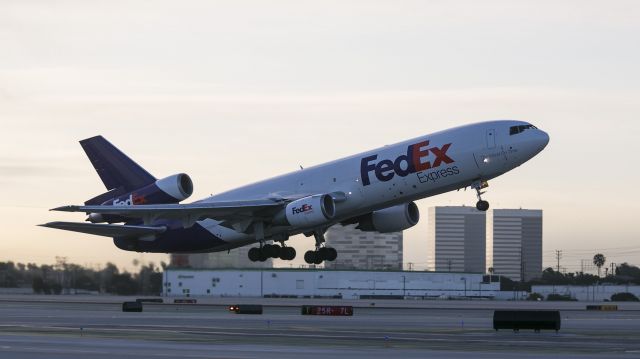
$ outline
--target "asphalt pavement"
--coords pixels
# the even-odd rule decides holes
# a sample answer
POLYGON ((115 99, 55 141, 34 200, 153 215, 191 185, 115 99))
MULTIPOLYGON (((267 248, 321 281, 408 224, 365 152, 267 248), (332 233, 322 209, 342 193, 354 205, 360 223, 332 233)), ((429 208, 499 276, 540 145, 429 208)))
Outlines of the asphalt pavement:
MULTIPOLYGON (((122 313, 120 303, 107 300, 81 301, 28 300, 2 297, 0 301, 0 358, 94 358, 109 357, 130 358, 153 357, 214 358, 317 358, 338 357, 361 358, 387 358, 391 357, 414 358, 434 357, 513 358, 514 354, 522 358, 604 358, 619 357, 640 358, 640 311, 633 306, 614 312, 585 311, 583 302, 579 305, 558 303, 562 319, 562 329, 557 333, 553 331, 494 331, 492 325, 493 309, 490 304, 466 301, 422 303, 428 307, 386 305, 379 302, 359 302, 352 317, 303 316, 297 303, 278 306, 278 299, 269 299, 262 315, 244 315, 231 313, 222 303, 199 305, 145 304, 143 313, 122 313)), ((228 297, 227 304, 241 303, 248 300, 228 297)), ((551 309, 553 304, 544 303, 544 309, 551 309)), ((493 302, 493 306, 506 307, 499 302, 493 302)), ((316 304, 315 300, 306 300, 305 304, 316 304)))

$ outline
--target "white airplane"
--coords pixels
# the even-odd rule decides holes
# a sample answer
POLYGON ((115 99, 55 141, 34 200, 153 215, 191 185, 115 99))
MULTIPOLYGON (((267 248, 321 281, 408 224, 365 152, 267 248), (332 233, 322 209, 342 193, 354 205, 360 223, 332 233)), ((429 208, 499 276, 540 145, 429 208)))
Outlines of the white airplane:
POLYGON ((41 226, 111 237, 117 247, 129 251, 165 253, 194 253, 222 251, 255 243, 260 244, 249 251, 251 261, 263 261, 270 257, 288 260, 295 258, 296 251, 285 244, 291 235, 302 234, 315 237, 315 249, 305 252, 305 262, 319 264, 325 260, 336 260, 336 249, 324 246, 324 232, 334 224, 357 224, 357 228, 364 231, 393 232, 407 229, 419 223, 419 210, 413 201, 469 186, 477 191, 477 208, 480 212, 488 210, 490 204, 481 198, 488 181, 521 165, 543 150, 549 142, 548 134, 525 122, 503 120, 466 125, 427 135, 248 185, 187 204, 177 203, 191 196, 193 185, 189 176, 182 173, 158 180, 103 138, 99 136, 83 140, 81 144, 108 191, 80 205, 57 207, 54 211, 83 212, 88 214, 87 222, 50 222, 41 226))

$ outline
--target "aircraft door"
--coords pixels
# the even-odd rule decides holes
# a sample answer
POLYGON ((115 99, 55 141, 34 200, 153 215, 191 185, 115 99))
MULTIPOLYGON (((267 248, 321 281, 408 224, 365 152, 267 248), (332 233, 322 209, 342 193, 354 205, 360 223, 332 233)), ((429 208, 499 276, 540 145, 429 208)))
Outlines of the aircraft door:
POLYGON ((488 129, 486 133, 486 137, 487 147, 488 149, 492 149, 496 147, 495 130, 496 129, 488 129))
POLYGON ((498 146, 496 136, 496 129, 487 129, 485 133, 486 148, 484 148, 474 154, 475 160, 480 172, 481 177, 491 177, 504 172, 507 162, 507 155, 502 145, 498 146))

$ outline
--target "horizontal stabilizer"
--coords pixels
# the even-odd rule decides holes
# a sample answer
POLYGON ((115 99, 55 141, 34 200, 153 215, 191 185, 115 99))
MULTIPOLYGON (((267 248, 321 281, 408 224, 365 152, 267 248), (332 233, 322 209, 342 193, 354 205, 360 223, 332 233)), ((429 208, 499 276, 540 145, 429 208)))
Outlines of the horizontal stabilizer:
POLYGON ((162 226, 144 226, 124 225, 102 224, 75 222, 50 222, 39 226, 65 230, 78 232, 109 237, 140 237, 150 235, 159 234, 166 231, 166 227, 162 226))

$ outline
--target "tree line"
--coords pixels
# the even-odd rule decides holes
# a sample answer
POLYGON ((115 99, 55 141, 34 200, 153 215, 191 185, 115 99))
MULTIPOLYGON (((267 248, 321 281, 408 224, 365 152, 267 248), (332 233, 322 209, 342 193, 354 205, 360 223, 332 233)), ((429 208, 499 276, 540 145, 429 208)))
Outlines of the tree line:
POLYGON ((542 273, 540 277, 523 283, 514 282, 504 277, 501 278, 501 290, 530 290, 532 285, 582 285, 609 284, 640 284, 640 268, 636 266, 625 263, 615 266, 613 273, 608 273, 603 277, 597 275, 580 272, 566 273, 560 272, 550 267, 545 269, 542 273))
POLYGON ((138 272, 131 273, 125 270, 121 271, 114 263, 107 263, 103 268, 97 269, 84 267, 76 264, 68 263, 63 259, 57 257, 57 263, 52 265, 28 263, 0 262, 0 288, 27 288, 31 287, 36 294, 69 294, 92 293, 104 293, 122 295, 159 295, 162 291, 162 270, 167 266, 163 261, 159 267, 152 262, 140 265, 134 260, 134 265, 139 266, 138 272))

